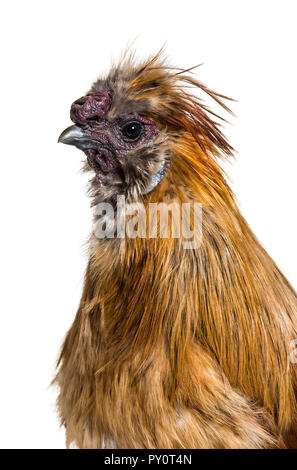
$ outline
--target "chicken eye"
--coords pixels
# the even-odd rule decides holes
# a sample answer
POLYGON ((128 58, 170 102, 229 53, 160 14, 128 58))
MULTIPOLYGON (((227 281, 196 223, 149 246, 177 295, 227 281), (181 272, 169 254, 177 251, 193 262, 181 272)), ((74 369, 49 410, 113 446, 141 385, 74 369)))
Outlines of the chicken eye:
POLYGON ((126 124, 122 127, 121 131, 123 136, 125 140, 132 142, 137 141, 140 137, 142 133, 143 127, 143 126, 140 122, 134 121, 126 124))

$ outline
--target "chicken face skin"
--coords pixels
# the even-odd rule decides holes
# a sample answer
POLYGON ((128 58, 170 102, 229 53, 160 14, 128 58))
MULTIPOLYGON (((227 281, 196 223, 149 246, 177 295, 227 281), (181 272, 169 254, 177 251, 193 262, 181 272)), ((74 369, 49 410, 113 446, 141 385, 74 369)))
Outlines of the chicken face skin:
POLYGON ((133 100, 126 101, 125 107, 114 105, 112 100, 116 90, 111 89, 105 91, 99 81, 89 93, 75 101, 71 107, 70 116, 75 125, 68 128, 61 134, 59 141, 68 144, 74 145, 83 151, 87 157, 84 169, 96 173, 91 183, 93 191, 96 195, 96 203, 103 201, 112 201, 116 196, 121 194, 132 200, 151 191, 162 178, 167 167, 166 136, 151 119, 146 118, 144 112, 147 102, 133 102, 133 100))

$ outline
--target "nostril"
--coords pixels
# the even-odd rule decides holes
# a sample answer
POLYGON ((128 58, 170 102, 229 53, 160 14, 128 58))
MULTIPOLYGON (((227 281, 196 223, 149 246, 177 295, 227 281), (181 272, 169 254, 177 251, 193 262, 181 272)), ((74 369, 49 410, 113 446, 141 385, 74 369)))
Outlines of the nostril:
POLYGON ((111 102, 111 98, 108 92, 102 91, 103 92, 90 93, 82 97, 77 100, 72 104, 70 112, 70 116, 71 120, 77 124, 84 125, 90 123, 99 122, 105 118, 107 113, 110 108, 111 102))
POLYGON ((86 101, 86 97, 81 97, 83 98, 80 98, 73 103, 74 105, 78 105, 80 106, 84 105, 84 104, 86 101))

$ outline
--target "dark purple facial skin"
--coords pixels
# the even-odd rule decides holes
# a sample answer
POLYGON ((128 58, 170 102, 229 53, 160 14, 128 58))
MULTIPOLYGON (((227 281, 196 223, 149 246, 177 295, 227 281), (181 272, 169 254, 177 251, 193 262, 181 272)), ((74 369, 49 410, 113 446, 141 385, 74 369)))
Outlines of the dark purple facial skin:
POLYGON ((77 125, 83 129, 85 137, 84 136, 82 148, 86 155, 90 166, 95 172, 99 183, 103 186, 106 174, 116 173, 122 177, 122 159, 126 157, 128 153, 142 146, 146 146, 151 140, 159 134, 159 130, 153 122, 142 116, 128 113, 122 117, 111 120, 108 119, 108 113, 112 104, 112 98, 110 93, 106 91, 99 91, 94 93, 90 93, 79 99, 74 102, 71 107, 70 114, 71 120, 77 125), (132 126, 136 126, 139 133, 135 139, 130 139, 125 135, 127 127, 132 126))
POLYGON ((70 112, 70 118, 75 124, 84 126, 93 122, 91 121, 97 121, 104 120, 108 111, 111 106, 111 97, 109 93, 104 91, 99 92, 90 93, 78 99, 72 104, 70 112))

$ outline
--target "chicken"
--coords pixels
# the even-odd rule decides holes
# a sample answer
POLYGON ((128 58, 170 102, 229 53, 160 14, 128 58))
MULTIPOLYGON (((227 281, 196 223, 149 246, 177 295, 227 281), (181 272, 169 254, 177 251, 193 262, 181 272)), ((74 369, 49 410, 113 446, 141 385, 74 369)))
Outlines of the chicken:
POLYGON ((91 172, 90 193, 95 210, 94 227, 89 243, 89 257, 81 300, 75 319, 62 346, 55 381, 59 386, 58 407, 61 422, 66 428, 66 444, 82 448, 272 448, 293 446, 297 433, 296 370, 294 351, 297 335, 297 300, 295 292, 256 238, 240 213, 231 190, 218 163, 220 157, 231 155, 233 150, 214 119, 214 115, 191 90, 206 93, 227 111, 225 97, 214 92, 195 79, 190 71, 168 67, 160 53, 139 65, 127 54, 118 66, 113 67, 106 78, 96 80, 88 94, 72 103, 70 115, 74 124, 61 134, 59 141, 80 148, 86 156, 85 169, 91 172), (177 230, 182 214, 187 212, 194 243, 185 244, 189 237, 178 236, 177 230), (166 213, 169 229, 161 233, 166 213), (141 217, 135 217, 135 210, 140 207, 141 217), (131 211, 123 216, 123 206, 131 211), (156 206, 153 215, 147 213, 156 206))

